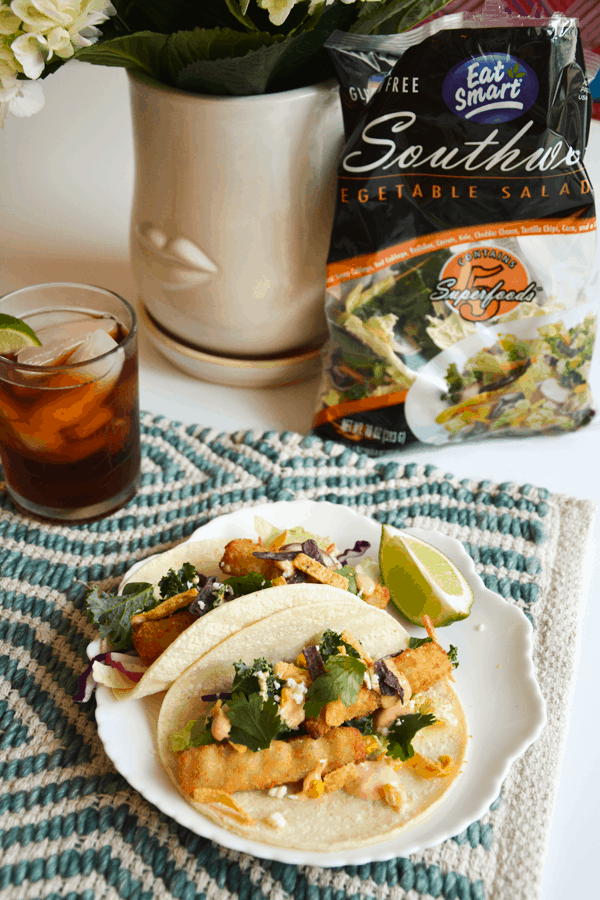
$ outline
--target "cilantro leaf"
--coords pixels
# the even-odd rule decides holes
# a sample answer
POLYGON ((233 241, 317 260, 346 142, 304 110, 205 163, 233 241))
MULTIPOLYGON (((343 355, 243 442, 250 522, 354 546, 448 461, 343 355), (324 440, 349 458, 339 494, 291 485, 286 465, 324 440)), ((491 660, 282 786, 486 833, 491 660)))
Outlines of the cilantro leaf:
POLYGON ((195 566, 189 562, 185 562, 176 573, 174 569, 170 569, 167 574, 162 577, 159 582, 160 595, 163 600, 168 599, 189 589, 189 585, 196 574, 195 566))
POLYGON ((227 714, 232 726, 228 738, 231 742, 247 746, 250 750, 255 751, 268 748, 272 741, 281 730, 282 722, 279 715, 279 706, 271 697, 265 701, 256 693, 248 697, 241 693, 234 693, 227 705, 227 714))
POLYGON ((411 742, 419 730, 437 723, 434 715, 417 713, 399 717, 389 729, 387 754, 393 759, 399 759, 404 761, 414 756, 415 752, 411 742))
POLYGON ((251 572, 247 574, 239 576, 232 576, 226 579, 224 583, 232 588, 235 597, 243 596, 272 586, 272 582, 268 580, 259 572, 251 572))
POLYGON ((447 654, 453 668, 455 669, 459 667, 458 654, 458 648, 451 644, 449 650, 447 654))
POLYGON ((361 659, 350 656, 337 655, 329 658, 325 664, 326 671, 309 686, 306 694, 305 711, 306 717, 310 718, 318 716, 322 708, 329 702, 340 700, 344 705, 349 706, 356 701, 364 676, 366 665, 361 659))
POLYGON ((210 717, 206 717, 205 719, 191 720, 179 731, 172 734, 171 739, 171 751, 178 752, 194 747, 216 743, 211 731, 210 725, 211 721, 210 717))
POLYGON ((132 646, 132 628, 130 620, 132 615, 154 608, 157 604, 152 583, 129 583, 124 587, 122 595, 112 595, 95 587, 91 588, 86 595, 85 602, 90 620, 97 625, 102 638, 107 638, 115 650, 119 651, 127 649, 132 646))

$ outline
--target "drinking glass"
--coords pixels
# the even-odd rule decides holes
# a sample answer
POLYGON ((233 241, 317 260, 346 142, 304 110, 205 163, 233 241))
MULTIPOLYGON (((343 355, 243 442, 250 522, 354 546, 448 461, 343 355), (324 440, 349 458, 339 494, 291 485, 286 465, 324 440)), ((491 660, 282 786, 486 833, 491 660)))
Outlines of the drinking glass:
POLYGON ((135 493, 139 482, 140 451, 136 314, 130 305, 117 294, 99 287, 68 283, 33 285, 0 297, 0 312, 22 319, 35 333, 43 346, 29 346, 0 358, 0 454, 8 493, 19 509, 43 519, 78 522, 100 518, 123 506, 135 493))

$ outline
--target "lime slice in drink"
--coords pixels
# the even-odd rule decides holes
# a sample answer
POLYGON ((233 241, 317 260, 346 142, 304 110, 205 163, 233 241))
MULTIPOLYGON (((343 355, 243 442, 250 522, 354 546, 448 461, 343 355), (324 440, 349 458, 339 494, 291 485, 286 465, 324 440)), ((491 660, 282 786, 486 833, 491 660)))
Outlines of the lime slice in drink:
POLYGON ((33 331, 28 325, 18 318, 5 314, 0 314, 0 354, 4 355, 17 352, 25 347, 34 346, 41 346, 41 343, 33 331))
POLYGON ((435 547, 405 532, 383 525, 382 530, 379 559, 383 581, 390 591, 391 600, 403 616, 414 624, 422 625, 422 615, 429 615, 435 628, 445 626, 469 616, 473 600, 473 591, 464 576, 451 560, 435 547))

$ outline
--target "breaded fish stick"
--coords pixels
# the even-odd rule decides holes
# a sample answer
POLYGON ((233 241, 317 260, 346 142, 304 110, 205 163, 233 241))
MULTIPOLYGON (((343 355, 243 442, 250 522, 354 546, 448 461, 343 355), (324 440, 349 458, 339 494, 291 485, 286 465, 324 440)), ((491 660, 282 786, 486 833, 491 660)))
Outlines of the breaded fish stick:
POLYGON ((414 694, 426 690, 444 678, 452 678, 452 665, 447 654, 440 645, 435 642, 431 642, 414 649, 408 649, 393 658, 397 670, 406 677, 414 694))
POLYGON ((142 664, 150 666, 180 634, 199 619, 187 610, 181 610, 164 618, 146 621, 133 626, 132 639, 134 646, 140 657, 142 664))
POLYGON ((368 715, 378 709, 381 704, 381 696, 378 692, 361 687, 356 701, 348 707, 339 700, 330 702, 320 711, 319 717, 306 719, 304 723, 306 729, 311 738, 318 738, 329 733, 331 729, 336 727, 348 720, 368 715))
MULTIPOLYGON (((446 653, 437 643, 432 642, 415 649, 404 651, 393 658, 397 671, 406 677, 410 685, 412 694, 426 690, 439 681, 452 676, 452 665, 446 653)), ((357 699, 351 706, 346 706, 339 700, 328 703, 321 711, 318 717, 306 719, 304 724, 309 735, 314 738, 327 734, 330 729, 354 718, 368 715, 382 705, 381 694, 361 686, 357 699)))
POLYGON ((260 751, 240 753, 228 744, 214 744, 192 748, 182 751, 178 759, 178 780, 183 792, 192 796, 196 788, 210 788, 232 793, 245 790, 262 790, 300 780, 324 761, 324 775, 347 763, 365 760, 366 756, 364 738, 356 728, 348 727, 335 730, 316 740, 305 736, 286 741, 274 740, 268 748, 260 751))

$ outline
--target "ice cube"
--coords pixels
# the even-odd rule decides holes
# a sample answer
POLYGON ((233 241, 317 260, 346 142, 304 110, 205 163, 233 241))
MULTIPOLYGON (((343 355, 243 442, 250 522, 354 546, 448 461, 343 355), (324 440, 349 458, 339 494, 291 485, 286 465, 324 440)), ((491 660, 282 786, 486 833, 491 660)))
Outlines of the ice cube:
POLYGON ((81 342, 86 335, 94 331, 102 330, 110 334, 111 338, 117 338, 119 329, 118 322, 114 319, 109 317, 97 318, 87 316, 83 319, 60 323, 50 327, 46 327, 36 331, 37 336, 43 345, 60 339, 73 338, 79 338, 81 342))
POLYGON ((36 334, 41 330, 60 325, 62 326, 68 323, 85 321, 89 322, 91 318, 89 314, 70 309, 48 310, 37 312, 31 315, 26 318, 27 323, 33 329, 36 334))
POLYGON ((21 349, 17 355, 17 362, 28 365, 37 366, 60 365, 67 361, 71 362, 71 353, 84 342, 88 335, 99 333, 110 335, 113 343, 118 331, 118 323, 112 318, 93 319, 87 316, 85 320, 72 322, 43 329, 37 332, 38 337, 42 342, 42 347, 28 347, 21 349))
POLYGON ((78 373, 106 387, 108 382, 112 385, 120 375, 124 360, 124 353, 122 349, 105 359, 96 360, 99 357, 118 347, 118 343, 105 331, 98 330, 89 334, 68 359, 69 364, 83 363, 89 360, 89 364, 78 368, 78 373))

